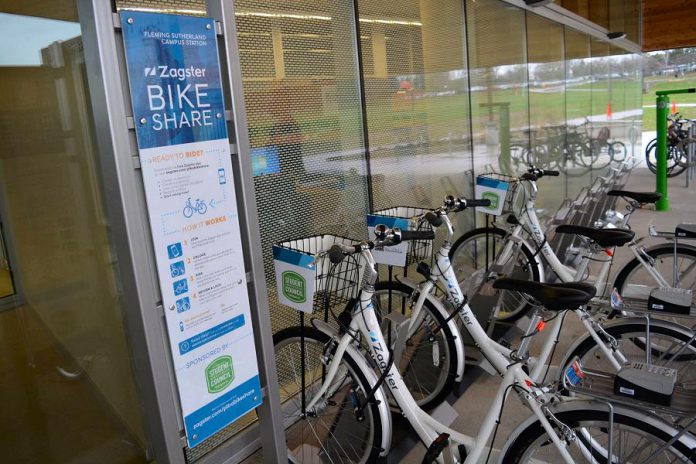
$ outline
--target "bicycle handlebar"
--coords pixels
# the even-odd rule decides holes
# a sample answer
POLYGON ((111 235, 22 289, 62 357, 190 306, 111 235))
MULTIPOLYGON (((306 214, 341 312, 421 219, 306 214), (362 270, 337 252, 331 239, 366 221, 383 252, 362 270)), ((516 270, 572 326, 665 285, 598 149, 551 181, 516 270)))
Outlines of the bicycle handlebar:
POLYGON ((392 246, 397 245, 405 241, 420 240, 432 240, 436 237, 434 231, 430 230, 402 230, 398 228, 391 229, 381 223, 375 227, 376 240, 372 241, 364 241, 360 243, 351 245, 339 244, 335 244, 326 252, 318 255, 328 255, 330 262, 334 264, 339 264, 346 256, 374 249, 377 246, 392 246))
POLYGON ((421 240, 432 240, 435 238, 435 234, 433 230, 400 230, 395 228, 393 229, 395 237, 398 237, 398 244, 404 241, 421 240))
POLYGON ((520 178, 522 180, 536 181, 541 178, 545 176, 551 176, 555 177, 560 175, 560 172, 556 170, 547 170, 538 168, 531 166, 528 170, 528 172, 523 174, 520 178))
POLYGON ((476 199, 456 198, 452 195, 448 195, 445 199, 444 204, 447 209, 455 212, 459 212, 464 210, 468 208, 485 207, 490 206, 490 200, 486 199, 476 199))
POLYGON ((431 226, 435 227, 439 227, 442 225, 443 221, 442 217, 438 214, 432 211, 430 211, 425 214, 424 218, 431 226))

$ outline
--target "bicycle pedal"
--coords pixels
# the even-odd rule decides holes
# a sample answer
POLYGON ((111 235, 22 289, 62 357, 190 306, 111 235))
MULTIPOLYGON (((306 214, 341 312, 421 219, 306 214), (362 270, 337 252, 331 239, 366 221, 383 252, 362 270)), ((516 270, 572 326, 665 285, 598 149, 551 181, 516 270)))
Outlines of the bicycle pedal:
POLYGON ((460 459, 460 462, 464 462, 466 459, 468 455, 467 449, 466 448, 463 444, 459 444, 458 446, 458 450, 460 459))
POLYGON ((423 459, 421 464, 431 464, 437 460, 437 459, 448 446, 449 444, 449 439, 450 435, 446 433, 441 433, 429 446, 423 459))

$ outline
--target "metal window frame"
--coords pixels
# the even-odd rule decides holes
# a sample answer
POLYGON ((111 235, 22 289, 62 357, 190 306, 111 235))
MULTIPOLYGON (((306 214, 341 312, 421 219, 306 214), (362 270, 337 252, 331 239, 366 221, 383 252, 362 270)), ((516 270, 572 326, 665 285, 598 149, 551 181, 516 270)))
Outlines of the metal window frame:
MULTIPOLYGON (((90 97, 93 111, 106 205, 111 224, 113 242, 123 292, 122 301, 135 378, 139 391, 141 416, 146 433, 148 458, 168 463, 185 464, 183 425, 171 358, 168 347, 166 327, 158 282, 137 147, 133 126, 122 40, 118 40, 120 25, 111 2, 100 0, 77 0, 78 12, 82 33, 90 97)), ((230 137, 234 136, 242 156, 232 156, 240 214, 242 238, 245 248, 245 264, 248 274, 252 321, 256 342, 264 401, 257 411, 260 423, 245 430, 207 454, 200 462, 207 463, 238 462, 263 445, 265 462, 282 462, 287 460, 263 268, 248 146, 239 61, 236 55, 237 46, 233 2, 208 1, 208 12, 222 22, 224 47, 221 51, 221 65, 229 64, 228 75, 232 105, 233 126, 230 137)))

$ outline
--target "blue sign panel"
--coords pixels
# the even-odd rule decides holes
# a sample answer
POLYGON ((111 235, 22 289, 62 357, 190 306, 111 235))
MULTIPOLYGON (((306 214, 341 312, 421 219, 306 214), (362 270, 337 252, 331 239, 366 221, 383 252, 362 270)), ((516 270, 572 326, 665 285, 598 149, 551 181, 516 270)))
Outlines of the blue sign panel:
POLYGON ((227 132, 219 66, 210 66, 218 61, 214 21, 210 19, 129 11, 123 28, 137 137, 140 148, 147 148, 227 138, 227 132))
POLYGON ((121 17, 132 102, 144 186, 169 339, 188 445, 194 447, 260 404, 262 399, 243 257, 243 252, 226 124, 214 21, 210 19, 122 10, 121 17))

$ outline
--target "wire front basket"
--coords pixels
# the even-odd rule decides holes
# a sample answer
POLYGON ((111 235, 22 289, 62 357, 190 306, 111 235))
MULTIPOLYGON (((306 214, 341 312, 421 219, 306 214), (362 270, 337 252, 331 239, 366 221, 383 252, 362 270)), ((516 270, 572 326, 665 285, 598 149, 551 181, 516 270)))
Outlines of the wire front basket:
MULTIPOLYGON (((404 219, 408 221, 408 230, 433 230, 432 226, 426 221, 417 222, 414 218, 422 215, 432 210, 418 207, 402 206, 397 206, 372 212, 373 215, 404 219)), ((406 257, 406 266, 423 261, 431 262, 433 253, 433 240, 414 240, 408 242, 408 249, 406 257)))
POLYGON ((481 207, 478 211, 488 214, 493 214, 497 215, 508 214, 517 212, 521 209, 524 199, 520 192, 525 191, 520 186, 519 178, 499 173, 490 172, 477 175, 477 188, 482 187, 491 190, 480 194, 477 191, 477 198, 482 198, 491 200, 491 206, 487 209, 481 207), (502 209, 500 209, 500 202, 502 202, 502 209), (499 212, 493 213, 494 210, 499 210, 499 212), (505 198, 500 198, 503 194, 505 198))
MULTIPOLYGON (((359 253, 345 257, 339 264, 332 263, 327 256, 316 258, 315 290, 313 304, 314 311, 322 311, 325 315, 325 321, 328 317, 328 313, 335 311, 342 312, 349 301, 358 296, 361 281, 364 271, 364 263, 359 253)), ((333 244, 342 244, 351 245, 359 242, 360 240, 334 235, 323 234, 280 242, 276 246, 315 257, 319 252, 328 250, 333 244)))

